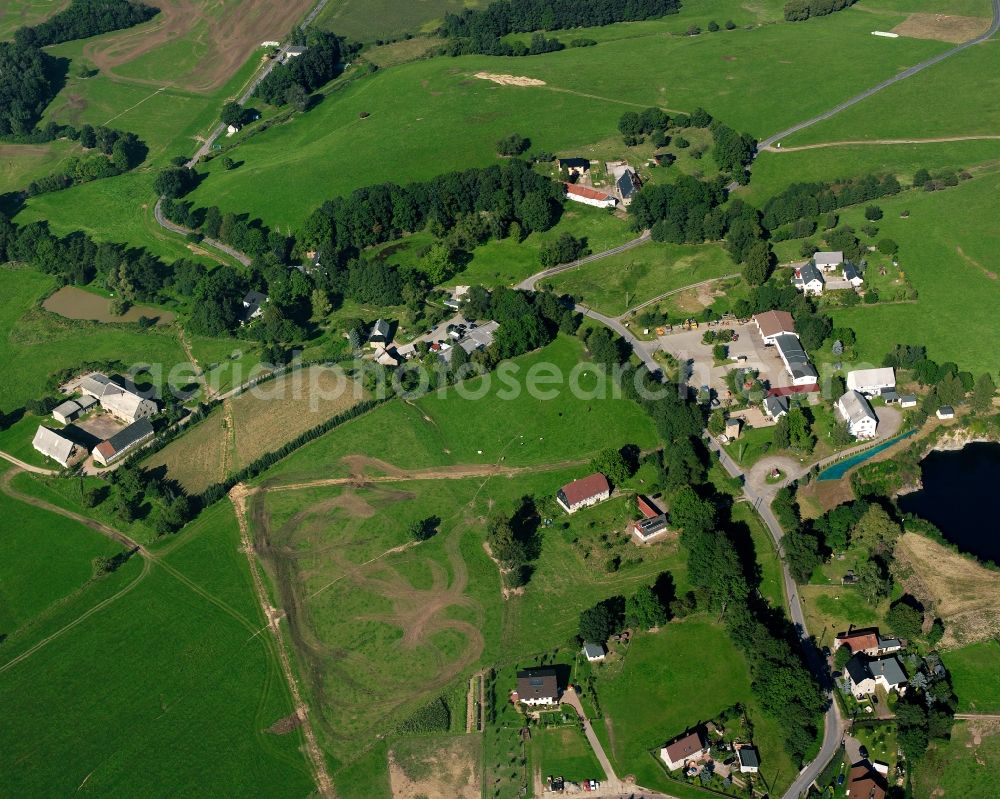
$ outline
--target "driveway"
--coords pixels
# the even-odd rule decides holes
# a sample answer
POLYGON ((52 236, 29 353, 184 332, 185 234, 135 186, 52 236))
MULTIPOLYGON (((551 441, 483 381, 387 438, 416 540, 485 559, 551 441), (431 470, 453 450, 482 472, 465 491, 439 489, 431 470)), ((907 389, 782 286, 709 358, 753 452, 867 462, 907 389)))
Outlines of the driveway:
POLYGON ((601 795, 611 795, 619 793, 626 789, 615 773, 613 767, 593 729, 591 722, 587 718, 579 699, 573 687, 569 686, 560 701, 573 707, 582 721, 585 734, 592 749, 606 775, 606 779, 601 786, 601 795))

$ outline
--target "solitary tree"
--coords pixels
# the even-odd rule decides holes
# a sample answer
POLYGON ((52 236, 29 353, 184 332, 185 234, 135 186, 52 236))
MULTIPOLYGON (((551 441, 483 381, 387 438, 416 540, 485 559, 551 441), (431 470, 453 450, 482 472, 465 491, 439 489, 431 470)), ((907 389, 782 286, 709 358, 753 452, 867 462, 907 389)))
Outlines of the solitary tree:
POLYGON ((663 625, 668 619, 667 613, 656 594, 650 586, 643 585, 639 587, 633 595, 626 600, 625 613, 625 621, 628 626, 640 629, 649 629, 663 625))
POLYGON ((243 121, 245 112, 243 107, 238 102, 228 102, 223 107, 220 114, 220 118, 223 124, 239 127, 243 121))

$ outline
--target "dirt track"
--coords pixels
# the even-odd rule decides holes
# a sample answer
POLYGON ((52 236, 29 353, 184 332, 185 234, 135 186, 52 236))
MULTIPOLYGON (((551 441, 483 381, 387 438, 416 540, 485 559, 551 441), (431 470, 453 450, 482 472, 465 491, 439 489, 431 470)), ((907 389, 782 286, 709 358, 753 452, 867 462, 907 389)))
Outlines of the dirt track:
POLYGON ((118 33, 100 37, 84 46, 83 53, 103 74, 130 82, 172 86, 196 93, 208 93, 224 85, 262 41, 282 39, 313 4, 313 0, 286 0, 279 2, 256 0, 222 4, 205 0, 160 0, 155 4, 161 11, 150 23, 118 33), (171 80, 144 80, 118 75, 116 69, 151 52, 164 45, 179 39, 190 39, 198 56, 185 73, 175 74, 171 80))
POLYGON ((761 151, 778 153, 797 152, 807 150, 847 146, 890 145, 920 144, 988 140, 1000 140, 1000 135, 984 135, 945 136, 941 137, 895 139, 845 140, 784 147, 767 146, 761 148, 761 151))

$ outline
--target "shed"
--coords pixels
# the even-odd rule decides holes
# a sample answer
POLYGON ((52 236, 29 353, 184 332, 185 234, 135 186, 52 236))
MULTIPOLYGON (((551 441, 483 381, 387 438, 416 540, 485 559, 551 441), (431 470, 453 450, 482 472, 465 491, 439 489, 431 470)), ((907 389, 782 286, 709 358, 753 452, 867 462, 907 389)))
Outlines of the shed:
POLYGON ((78 418, 82 410, 79 404, 73 400, 67 400, 55 407, 52 411, 52 415, 55 420, 65 425, 78 418))

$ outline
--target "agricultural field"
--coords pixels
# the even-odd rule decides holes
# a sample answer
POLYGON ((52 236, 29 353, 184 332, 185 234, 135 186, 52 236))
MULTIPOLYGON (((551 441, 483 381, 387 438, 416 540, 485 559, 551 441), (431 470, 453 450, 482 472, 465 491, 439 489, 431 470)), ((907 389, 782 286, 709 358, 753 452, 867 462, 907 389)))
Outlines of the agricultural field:
POLYGON ((392 0, 331 0, 317 18, 315 25, 355 41, 368 42, 378 39, 392 39, 407 33, 433 32, 442 21, 446 13, 460 13, 463 8, 487 5, 483 0, 423 0, 419 2, 401 4, 392 0))
POLYGON ((20 27, 37 25, 69 5, 69 0, 6 0, 0 11, 0 40, 5 40, 11 38, 15 30, 20 27))
POLYGON ((164 467, 167 476, 178 481, 188 493, 196 494, 304 432, 343 412, 368 395, 353 381, 322 367, 307 367, 265 382, 225 402, 207 418, 145 461, 143 466, 150 468, 164 467))
POLYGON ((53 278, 32 270, 0 266, 6 299, 0 306, 0 361, 18 364, 17 380, 7 382, 0 390, 0 407, 8 412, 21 406, 26 400, 47 395, 49 376, 61 370, 87 361, 116 359, 128 363, 159 363, 169 367, 186 361, 174 330, 141 330, 137 327, 70 320, 42 310, 36 306, 55 286, 53 278))
MULTIPOLYGON (((782 146, 798 146, 820 142, 911 138, 922 139, 962 136, 996 137, 1000 119, 1000 105, 992 101, 1000 90, 1000 77, 991 67, 997 57, 998 44, 996 38, 955 55, 935 66, 890 87, 827 120, 782 140, 782 146), (912 113, 919 107, 920 114, 912 113)), ((891 42, 890 47, 903 40, 891 42)))
MULTIPOLYGON (((0 771, 4 784, 17 795, 76 792, 83 785, 96 794, 171 796, 181 793, 238 791, 307 794, 312 784, 297 732, 271 726, 292 712, 268 636, 254 636, 264 621, 252 595, 245 557, 237 548, 237 530, 231 506, 224 502, 206 513, 153 562, 135 556, 114 573, 71 593, 50 612, 37 613, 29 633, 5 642, 0 698, 19 723, 0 729, 5 755, 0 771), (60 724, 52 725, 53 708, 59 709, 60 724), (37 756, 42 745, 47 756, 37 756)), ((41 537, 18 557, 19 570, 30 575, 30 562, 40 562, 38 547, 52 548, 46 536, 59 532, 60 538, 77 537, 78 543, 59 542, 62 554, 53 553, 41 584, 49 591, 56 581, 71 578, 64 591, 89 573, 89 558, 103 552, 103 544, 85 544, 88 535, 62 525, 60 518, 39 510, 45 521, 26 520, 41 537), (75 553, 79 560, 68 571, 61 561, 75 553)))
POLYGON ((996 792, 996 771, 1000 763, 1000 722, 993 720, 957 721, 949 741, 935 741, 912 773, 912 788, 914 799, 930 799, 940 796, 990 796, 996 792))
POLYGON ((745 704, 754 727, 754 741, 761 751, 762 775, 772 787, 786 785, 795 775, 795 770, 784 751, 778 722, 767 717, 750 701, 749 674, 745 661, 722 627, 701 616, 669 623, 654 634, 640 634, 632 641, 620 667, 599 669, 596 686, 611 757, 619 774, 634 774, 639 784, 671 793, 672 784, 666 777, 657 750, 663 743, 697 723, 708 721, 735 703, 745 704))
POLYGON ((76 521, 52 514, 8 496, 6 490, 13 470, 4 462, 0 468, 0 510, 5 521, 0 539, 4 556, 0 560, 0 634, 5 642, 4 663, 7 659, 7 647, 32 636, 33 629, 58 610, 61 603, 86 594, 95 581, 95 560, 99 557, 110 557, 121 551, 118 545, 76 521))
MULTIPOLYGON (((702 105, 732 126, 763 136, 832 105, 875 81, 946 47, 942 43, 923 40, 897 40, 889 47, 869 35, 873 25, 893 25, 905 16, 895 12, 862 12, 851 10, 810 21, 807 26, 780 24, 692 37, 668 36, 669 26, 687 25, 685 12, 661 22, 637 23, 644 34, 602 42, 593 48, 573 48, 528 59, 503 60, 481 56, 433 59, 400 65, 353 82, 329 94, 318 108, 246 141, 232 152, 246 165, 227 173, 213 162, 209 167, 210 177, 192 194, 196 204, 248 212, 271 223, 299 228, 310 211, 325 199, 371 183, 425 179, 446 170, 487 164, 494 160, 494 142, 514 129, 532 139, 532 149, 566 153, 615 136, 620 113, 653 105, 686 112, 702 105), (476 77, 477 73, 508 74, 511 70, 544 84, 511 87, 476 77), (406 158, 385 158, 386 141, 406 141, 406 158), (265 195, 253 188, 263 182, 273 188, 265 195)), ((584 28, 577 35, 598 33, 584 28)))
POLYGON ((58 141, 45 144, 36 145, 16 144, 0 144, 0 194, 23 190, 33 181, 57 171, 68 158, 79 155, 84 151, 77 144, 67 141, 58 141))
POLYGON ((560 463, 583 464, 601 448, 633 443, 644 449, 655 446, 655 434, 650 420, 632 401, 613 397, 611 382, 599 378, 595 369, 582 368, 578 378, 582 396, 575 396, 566 383, 538 387, 554 394, 540 401, 529 394, 524 377, 543 368, 539 364, 552 364, 566 377, 583 356, 582 346, 573 338, 561 337, 541 351, 515 359, 504 369, 513 370, 512 390, 496 372, 412 401, 394 400, 301 448, 267 472, 268 484, 309 480, 318 474, 343 478, 356 473, 383 474, 392 469, 419 469, 465 465, 487 468, 499 466, 520 467, 560 463), (387 443, 386 430, 392 430, 391 444, 387 443))
POLYGON ((599 260, 548 279, 544 283, 552 286, 556 292, 570 294, 587 306, 611 316, 620 316, 630 309, 663 294, 703 281, 738 273, 739 269, 718 244, 694 245, 681 245, 650 242, 639 247, 599 260))

